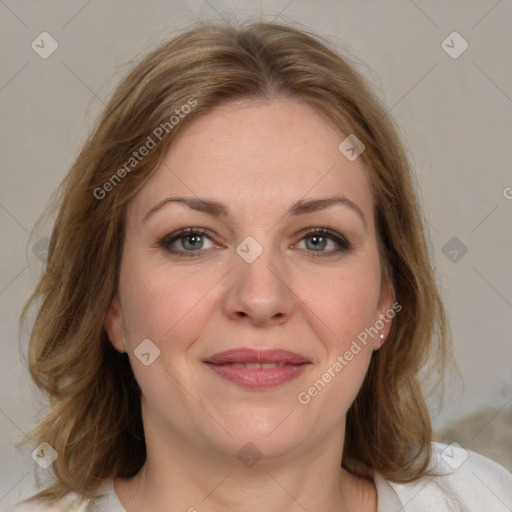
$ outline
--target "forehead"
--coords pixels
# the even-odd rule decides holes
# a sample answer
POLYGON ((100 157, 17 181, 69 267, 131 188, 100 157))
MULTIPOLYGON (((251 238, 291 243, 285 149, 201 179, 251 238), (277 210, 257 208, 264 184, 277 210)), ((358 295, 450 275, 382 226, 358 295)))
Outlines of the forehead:
POLYGON ((301 198, 307 199, 340 193, 355 201, 370 216, 372 208, 372 200, 366 169, 361 159, 350 161, 339 151, 338 146, 346 136, 322 113, 304 102, 294 99, 276 98, 261 100, 240 100, 221 105, 191 121, 177 135, 160 167, 135 197, 129 209, 140 217, 153 204, 171 194, 207 197, 226 203, 238 211, 258 205, 260 209, 285 207, 301 198))

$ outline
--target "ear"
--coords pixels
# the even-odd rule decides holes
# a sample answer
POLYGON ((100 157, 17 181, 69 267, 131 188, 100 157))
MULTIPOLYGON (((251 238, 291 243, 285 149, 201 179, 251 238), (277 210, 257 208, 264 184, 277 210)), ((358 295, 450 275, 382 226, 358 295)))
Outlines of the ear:
POLYGON ((121 353, 126 353, 126 344, 124 324, 120 303, 117 295, 115 295, 111 302, 106 315, 104 323, 104 327, 107 333, 109 339, 114 348, 121 353))
POLYGON ((402 309, 401 305, 394 301, 394 287, 392 282, 387 276, 383 276, 377 312, 377 316, 375 320, 375 325, 379 330, 379 334, 374 339, 373 348, 376 350, 380 349, 387 339, 392 325, 394 316, 402 309))

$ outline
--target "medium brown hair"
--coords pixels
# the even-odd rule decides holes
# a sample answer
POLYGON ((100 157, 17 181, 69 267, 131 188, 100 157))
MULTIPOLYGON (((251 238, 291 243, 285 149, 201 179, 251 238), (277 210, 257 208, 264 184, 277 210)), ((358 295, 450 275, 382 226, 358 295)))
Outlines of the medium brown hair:
POLYGON ((371 476, 375 470, 396 483, 415 480, 425 473, 429 461, 432 437, 431 421, 420 386, 419 371, 430 360, 441 372, 446 355, 447 328, 443 306, 436 285, 408 160, 391 120, 355 69, 315 35, 287 26, 258 22, 239 27, 211 24, 200 25, 164 43, 142 59, 119 85, 60 188, 59 208, 50 242, 45 271, 23 312, 24 318, 32 305, 38 309, 31 333, 28 355, 30 376, 49 398, 46 415, 29 437, 34 446, 47 441, 57 452, 52 483, 32 498, 53 502, 72 491, 91 499, 104 479, 133 477, 145 462, 146 453, 140 406, 141 393, 130 366, 128 356, 114 351, 103 327, 106 312, 117 288, 127 204, 158 168, 177 133, 192 120, 219 105, 235 99, 293 98, 304 101, 326 115, 345 134, 353 134, 366 145, 361 157, 366 167, 374 200, 375 221, 384 275, 402 309, 395 317, 385 346, 374 353, 360 392, 348 413, 342 466, 358 474, 371 476), (158 143, 139 161, 130 160, 160 125, 168 127, 158 143), (173 115, 179 117, 177 124, 169 121, 173 115))

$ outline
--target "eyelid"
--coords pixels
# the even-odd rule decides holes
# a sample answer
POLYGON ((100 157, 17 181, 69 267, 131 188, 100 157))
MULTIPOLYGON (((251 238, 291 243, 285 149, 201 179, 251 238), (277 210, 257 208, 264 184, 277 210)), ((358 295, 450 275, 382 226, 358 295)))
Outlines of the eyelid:
POLYGON ((167 243, 172 242, 178 239, 187 235, 198 234, 209 236, 211 238, 209 230, 204 228, 196 227, 187 227, 185 228, 181 228, 168 234, 161 238, 161 241, 167 243))

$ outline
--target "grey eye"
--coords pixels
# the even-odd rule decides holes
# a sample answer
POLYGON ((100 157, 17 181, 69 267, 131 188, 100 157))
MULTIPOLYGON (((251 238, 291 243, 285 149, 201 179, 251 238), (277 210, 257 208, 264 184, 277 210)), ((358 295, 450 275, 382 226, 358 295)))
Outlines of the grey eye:
POLYGON ((298 245, 299 248, 308 250, 316 252, 327 252, 331 250, 336 250, 339 244, 338 244, 328 236, 321 234, 311 234, 313 235, 308 235, 302 238, 298 245))
POLYGON ((180 238, 183 249, 187 250, 202 249, 204 244, 204 235, 195 234, 191 235, 188 235, 180 238))
POLYGON ((313 235, 303 238, 306 242, 306 246, 308 249, 316 251, 325 249, 327 245, 328 239, 324 236, 313 235))
POLYGON ((209 249, 216 246, 215 245, 214 241, 206 234, 200 231, 192 230, 183 231, 183 230, 175 233, 168 237, 164 238, 161 242, 161 246, 166 250, 172 253, 182 254, 198 252, 204 249, 209 249))

